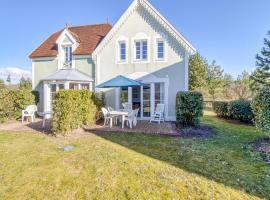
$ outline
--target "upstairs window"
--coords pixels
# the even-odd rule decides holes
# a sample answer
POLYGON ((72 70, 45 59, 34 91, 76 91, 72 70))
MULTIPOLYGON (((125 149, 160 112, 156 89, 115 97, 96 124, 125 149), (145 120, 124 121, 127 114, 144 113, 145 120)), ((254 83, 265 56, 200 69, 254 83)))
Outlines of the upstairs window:
POLYGON ((145 40, 141 41, 137 41, 135 42, 136 56, 136 60, 147 60, 148 58, 148 42, 145 40))
POLYGON ((122 62, 126 61, 127 56, 126 43, 125 41, 121 41, 120 43, 119 41, 119 61, 122 62))
POLYGON ((164 60, 165 56, 164 55, 164 41, 160 40, 157 40, 157 53, 156 57, 157 55, 157 60, 164 60))
POLYGON ((67 68, 71 68, 72 66, 72 48, 71 46, 68 46, 64 47, 64 56, 65 54, 64 62, 64 66, 62 67, 67 68))

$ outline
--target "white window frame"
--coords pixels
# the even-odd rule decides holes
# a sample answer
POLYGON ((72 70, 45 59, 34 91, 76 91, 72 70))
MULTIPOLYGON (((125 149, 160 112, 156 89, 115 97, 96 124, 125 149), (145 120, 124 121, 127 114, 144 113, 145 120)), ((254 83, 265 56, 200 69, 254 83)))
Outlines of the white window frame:
POLYGON ((127 59, 127 42, 125 41, 119 41, 118 44, 118 62, 126 63, 127 59), (125 46, 125 59, 122 59, 122 49, 121 45, 124 44, 125 46))
POLYGON ((62 46, 63 50, 63 64, 62 68, 65 69, 72 69, 73 67, 73 63, 74 65, 73 60, 74 60, 73 57, 73 52, 72 54, 73 50, 72 45, 64 45, 62 46), (69 58, 71 60, 67 61, 67 54, 66 50, 68 47, 68 58, 71 55, 71 58, 69 58), (71 53, 70 51, 71 49, 71 53))
POLYGON ((116 42, 115 46, 116 44, 115 52, 116 50, 115 59, 115 63, 118 64, 127 64, 129 60, 129 45, 128 38, 124 36, 120 36, 116 41, 116 42), (126 58, 125 60, 121 60, 121 46, 119 46, 123 43, 127 44, 126 45, 126 58))
MULTIPOLYGON (((64 68, 65 58, 65 54, 64 47, 67 46, 72 46, 72 52, 74 52, 79 45, 79 44, 73 36, 69 31, 68 29, 65 29, 61 34, 56 41, 56 43, 58 47, 58 57, 57 55, 58 63, 58 69, 69 69, 65 67, 64 68), (68 41, 65 41, 65 39, 68 39, 68 41)), ((76 64, 75 62, 74 55, 72 58, 72 66, 70 69, 73 69, 77 66, 74 65, 76 64)))
POLYGON ((167 62, 167 47, 166 42, 162 37, 158 36, 154 38, 155 47, 154 48, 155 62, 167 62), (158 44, 159 42, 163 42, 164 45, 163 50, 164 58, 158 58, 158 44))
POLYGON ((149 47, 149 43, 147 39, 143 40, 145 39, 140 39, 142 40, 135 40, 134 43, 134 59, 136 62, 140 61, 145 62, 149 60, 149 51, 150 53, 149 49, 150 45, 149 47), (147 44, 147 57, 145 60, 143 57, 143 43, 146 42, 147 44), (138 60, 137 55, 137 43, 140 43, 140 57, 138 60))
MULTIPOLYGON (((151 57, 151 40, 149 36, 146 33, 141 32, 137 33, 134 37, 132 37, 131 41, 133 46, 132 51, 133 51, 132 54, 132 63, 137 63, 135 64, 139 63, 138 64, 150 63, 151 57), (136 42, 140 42, 141 41, 147 41, 147 59, 136 59, 136 42)), ((142 52, 142 49, 141 50, 142 52)))

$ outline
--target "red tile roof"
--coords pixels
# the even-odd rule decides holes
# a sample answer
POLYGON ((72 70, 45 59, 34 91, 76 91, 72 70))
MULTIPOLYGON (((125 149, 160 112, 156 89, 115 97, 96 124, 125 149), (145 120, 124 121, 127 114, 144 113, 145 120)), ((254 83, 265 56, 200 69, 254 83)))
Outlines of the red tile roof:
MULTIPOLYGON (((92 53, 101 41, 107 34, 111 29, 113 25, 107 24, 99 24, 95 25, 90 25, 78 26, 68 27, 68 29, 71 33, 76 39, 79 43, 79 45, 73 54, 76 55, 91 55, 92 53)), ((54 33, 45 41, 37 48, 31 53, 29 57, 32 59, 33 58, 44 57, 53 57, 57 56, 58 53, 56 41, 63 31, 65 29, 63 29, 59 31, 54 33)))

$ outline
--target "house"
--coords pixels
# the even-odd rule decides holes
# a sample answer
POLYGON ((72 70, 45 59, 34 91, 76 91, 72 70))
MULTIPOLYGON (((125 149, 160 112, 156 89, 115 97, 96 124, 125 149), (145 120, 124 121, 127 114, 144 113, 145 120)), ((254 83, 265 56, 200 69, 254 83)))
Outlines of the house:
POLYGON ((32 61, 32 73, 33 89, 39 91, 40 95, 40 100, 39 111, 51 111, 51 101, 53 96, 58 90, 65 89, 88 89, 92 91, 97 90, 95 86, 119 75, 142 82, 145 85, 138 87, 108 89, 105 91, 106 97, 106 104, 116 108, 121 108, 121 102, 131 102, 134 107, 140 108, 140 115, 141 119, 148 119, 153 112, 157 103, 165 103, 165 116, 166 120, 175 120, 175 99, 178 91, 184 91, 188 90, 188 57, 196 52, 195 48, 152 6, 148 0, 134 0, 130 6, 120 18, 114 26, 107 24, 102 24, 79 26, 73 26, 67 27, 53 34, 35 50, 29 56, 32 61))

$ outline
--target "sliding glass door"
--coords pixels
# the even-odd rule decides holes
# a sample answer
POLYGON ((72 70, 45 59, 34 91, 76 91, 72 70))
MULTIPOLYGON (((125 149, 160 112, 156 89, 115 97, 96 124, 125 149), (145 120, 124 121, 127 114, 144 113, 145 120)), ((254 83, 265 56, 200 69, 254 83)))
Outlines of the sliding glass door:
POLYGON ((165 84, 163 83, 155 83, 155 103, 154 105, 156 109, 157 104, 165 104, 165 84))
POLYGON ((142 111, 142 117, 145 118, 150 117, 151 115, 151 85, 149 84, 145 84, 142 88, 142 96, 141 94, 142 98, 141 100, 142 102, 142 107, 141 105, 142 111))

